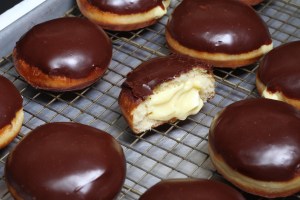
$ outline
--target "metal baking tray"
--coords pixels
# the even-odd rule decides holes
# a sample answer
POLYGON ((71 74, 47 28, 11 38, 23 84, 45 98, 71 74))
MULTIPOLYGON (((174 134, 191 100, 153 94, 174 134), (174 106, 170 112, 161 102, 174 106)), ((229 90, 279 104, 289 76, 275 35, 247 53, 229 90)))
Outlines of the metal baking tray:
MULTIPOLYGON (((255 73, 257 64, 235 70, 223 69, 214 69, 216 81, 216 96, 209 101, 197 115, 191 116, 186 120, 168 124, 144 133, 139 136, 132 134, 120 112, 117 101, 120 90, 120 86, 123 82, 127 73, 144 61, 154 57, 167 55, 171 53, 166 44, 164 34, 167 21, 170 14, 180 2, 179 0, 172 0, 171 6, 167 14, 157 24, 140 30, 129 32, 107 32, 113 41, 113 58, 108 71, 99 81, 90 87, 76 92, 54 93, 34 89, 25 82, 16 72, 14 68, 11 55, 4 57, 0 59, 0 73, 12 81, 23 96, 24 101, 25 119, 19 135, 9 146, 0 151, 0 199, 12 199, 7 190, 3 174, 5 162, 8 154, 22 138, 26 134, 36 127, 49 122, 70 121, 86 124, 103 130, 114 136, 123 147, 127 161, 127 174, 125 183, 118 199, 136 199, 150 187, 162 179, 191 177, 195 178, 216 179, 226 182, 216 171, 211 162, 207 150, 207 137, 209 128, 213 118, 221 109, 234 102, 251 97, 258 97, 255 85, 255 73)), ((275 46, 291 41, 300 40, 300 0, 267 0, 254 8, 268 25, 275 46)), ((74 7, 65 13, 66 16, 83 17, 75 4, 74 7)), ((262 200, 263 198, 243 193, 248 200, 262 200)), ((300 199, 297 194, 283 199, 291 200, 300 199)))

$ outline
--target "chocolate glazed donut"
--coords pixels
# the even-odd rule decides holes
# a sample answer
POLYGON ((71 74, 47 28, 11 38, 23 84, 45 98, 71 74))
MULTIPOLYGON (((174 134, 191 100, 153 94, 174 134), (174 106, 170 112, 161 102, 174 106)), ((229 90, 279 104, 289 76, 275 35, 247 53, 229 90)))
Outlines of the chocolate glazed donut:
POLYGON ((118 102, 123 115, 134 133, 138 134, 168 122, 173 122, 176 120, 184 120, 190 115, 197 114, 207 100, 213 97, 215 93, 215 81, 212 73, 211 66, 198 60, 184 56, 173 55, 169 56, 154 58, 140 65, 127 75, 126 79, 122 85, 122 89, 118 98, 118 102))
POLYGON ((262 60, 259 65, 257 72, 256 84, 258 91, 263 97, 283 101, 288 103, 299 109, 300 109, 300 72, 299 68, 300 58, 299 54, 300 50, 300 41, 295 41, 277 47, 268 53, 262 60))
POLYGON ((263 55, 272 49, 273 45, 268 28, 264 22, 256 12, 249 6, 241 2, 234 0, 187 0, 182 2, 175 9, 168 22, 166 29, 166 39, 169 46, 175 52, 197 58, 204 61, 219 67, 229 67, 234 68, 244 66, 255 62, 263 55))
POLYGON ((212 160, 218 171, 231 182, 247 192, 266 197, 284 197, 300 191, 300 178, 299 174, 300 158, 300 111, 289 105, 283 102, 262 98, 260 99, 251 99, 239 101, 232 104, 225 108, 214 120, 209 133, 209 152, 212 160))
POLYGON ((115 199, 118 195, 121 189, 125 179, 126 165, 124 155, 121 147, 115 139, 111 135, 92 127, 75 123, 50 123, 37 128, 27 135, 16 147, 9 156, 5 168, 5 175, 9 190, 15 199, 55 200, 78 200, 87 199, 108 200, 115 199))
POLYGON ((104 31, 86 19, 76 18, 61 18, 48 21, 35 26, 24 35, 17 43, 13 54, 16 69, 25 80, 34 87, 47 90, 58 91, 63 91, 78 90, 87 87, 99 79, 107 69, 112 57, 112 45, 110 40, 104 31))
POLYGON ((15 87, 9 80, 4 77, 0 75, 0 125, 0 130, 6 126, 7 125, 11 124, 11 122, 15 117, 17 112, 22 109, 22 105, 23 101, 21 96, 19 92, 15 87))
POLYGON ((2 148, 9 144, 12 140, 16 137, 20 130, 23 122, 24 117, 23 106, 22 107, 23 100, 19 92, 13 84, 8 79, 3 76, 0 75, 0 148, 2 148))

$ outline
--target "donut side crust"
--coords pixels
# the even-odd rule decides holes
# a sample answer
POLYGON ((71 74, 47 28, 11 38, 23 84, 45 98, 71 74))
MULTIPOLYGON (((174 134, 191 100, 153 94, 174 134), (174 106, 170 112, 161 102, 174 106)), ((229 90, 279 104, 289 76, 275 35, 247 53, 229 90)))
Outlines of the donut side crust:
POLYGON ((18 194, 14 188, 12 187, 14 186, 9 185, 6 181, 6 183, 8 190, 12 196, 15 200, 23 200, 18 194))
POLYGON ((95 82, 106 72, 107 66, 100 67, 96 67, 87 77, 83 78, 74 79, 63 76, 52 76, 46 74, 36 67, 29 64, 26 61, 19 58, 16 49, 13 52, 14 63, 17 71, 27 82, 35 88, 56 92, 69 91, 79 90, 89 86, 95 82))
POLYGON ((3 148, 9 144, 18 134, 22 126, 22 124, 24 119, 24 115, 23 108, 21 108, 16 114, 14 119, 11 122, 11 123, 7 125, 0 129, 0 149, 3 148))
POLYGON ((79 8, 83 15, 93 22, 105 29, 109 30, 118 31, 127 31, 134 30, 146 27, 151 25, 157 22, 162 16, 166 14, 168 7, 170 3, 170 0, 162 1, 166 9, 162 9, 160 6, 156 6, 156 7, 146 12, 126 15, 121 15, 113 13, 101 11, 96 7, 92 5, 86 0, 77 0, 77 4, 79 8))
MULTIPOLYGON (((284 93, 280 92, 279 91, 274 93, 268 92, 268 89, 266 85, 259 79, 258 75, 256 75, 256 87, 258 92, 262 97, 267 98, 269 98, 264 95, 264 91, 265 91, 270 94, 274 94, 272 95, 277 96, 278 99, 274 99, 276 100, 279 100, 287 103, 293 106, 298 109, 300 109, 300 100, 294 99, 292 99, 284 95, 284 93)), ((271 98, 273 99, 275 98, 271 98)))
POLYGON ((261 46, 260 48, 246 53, 236 54, 232 55, 223 53, 211 53, 203 52, 192 49, 190 49, 182 45, 174 39, 168 31, 166 28, 166 39, 167 43, 171 50, 177 53, 190 56, 198 59, 202 61, 213 65, 217 67, 224 68, 236 68, 241 67, 252 64, 259 60, 263 55, 270 51, 273 47, 273 43, 266 45, 261 46))
POLYGON ((128 88, 122 88, 122 89, 118 98, 118 103, 122 113, 127 123, 130 128, 135 134, 139 134, 140 132, 140 130, 136 128, 135 127, 133 124, 133 113, 132 111, 136 109, 139 105, 139 104, 143 102, 142 99, 138 99, 134 98, 132 93, 131 92, 128 88))
POLYGON ((211 161, 218 172, 234 185, 247 192, 264 197, 271 198, 282 197, 286 197, 299 192, 300 184, 300 177, 295 176, 295 178, 289 181, 285 182, 271 182, 255 180, 244 175, 236 171, 227 165, 223 159, 219 155, 215 154, 209 144, 208 149, 211 161))

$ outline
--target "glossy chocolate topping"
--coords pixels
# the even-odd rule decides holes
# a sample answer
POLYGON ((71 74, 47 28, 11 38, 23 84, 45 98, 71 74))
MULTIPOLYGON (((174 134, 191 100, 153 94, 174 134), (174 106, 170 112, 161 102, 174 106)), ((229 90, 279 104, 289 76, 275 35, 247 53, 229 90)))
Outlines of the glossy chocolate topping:
POLYGON ((299 99, 300 97, 300 41, 296 41, 298 42, 293 42, 285 44, 274 49, 266 55, 260 64, 258 71, 258 78, 263 84, 267 86, 267 90, 273 93, 278 91, 283 93, 286 96, 290 98, 299 99))
POLYGON ((92 199, 111 200, 115 198, 121 190, 125 177, 126 166, 122 148, 114 138, 108 134, 92 127, 74 123, 51 123, 39 127, 34 130, 19 143, 10 155, 6 164, 5 173, 7 183, 16 190, 17 194, 24 199, 47 200, 73 200, 92 199))
POLYGON ((286 181, 292 179, 295 175, 299 176, 300 156, 300 111, 285 103, 278 101, 267 99, 251 99, 237 102, 232 104, 224 109, 220 116, 216 120, 211 128, 209 135, 209 144, 216 155, 220 155, 230 167, 238 172, 254 179, 265 181, 286 181))
POLYGON ((16 117, 16 113, 20 110, 22 109, 22 105, 23 101, 21 96, 19 92, 15 87, 9 80, 4 77, 0 75, 0 129, 6 126, 7 125, 11 124, 12 120, 16 117))
POLYGON ((266 25, 257 13, 249 6, 241 2, 233 0, 184 0, 174 11, 167 25, 167 29, 171 36, 183 46, 200 51, 212 53, 218 53, 235 54, 246 53, 257 49, 264 45, 268 45, 272 43, 269 31, 266 25))
POLYGON ((238 192, 232 188, 220 182, 210 180, 194 179, 174 179, 172 180, 168 180, 162 181, 158 183, 145 192, 140 198, 140 200, 181 200, 185 199, 190 200, 245 200, 245 198, 238 192))
POLYGON ((188 72, 190 70, 197 67, 202 68, 209 71, 208 73, 210 73, 211 66, 210 66, 195 59, 182 56, 172 55, 170 56, 155 58, 143 63, 127 75, 127 80, 123 83, 123 87, 131 90, 134 97, 139 98, 144 98, 152 94, 152 90, 158 85, 166 81, 172 80, 177 77, 182 73, 188 72))
POLYGON ((112 56, 112 45, 110 40, 103 30, 87 20, 79 18, 61 18, 39 24, 35 26, 24 35, 16 45, 17 57, 22 59, 32 66, 38 67, 40 70, 49 75, 60 76, 65 76, 71 78, 83 78, 90 74, 96 68, 107 68, 112 56))
POLYGON ((154 8, 155 7, 159 6, 163 9, 165 9, 163 2, 165 0, 88 0, 92 5, 98 8, 102 11, 103 11, 120 14, 129 14, 140 13, 148 11, 154 8))

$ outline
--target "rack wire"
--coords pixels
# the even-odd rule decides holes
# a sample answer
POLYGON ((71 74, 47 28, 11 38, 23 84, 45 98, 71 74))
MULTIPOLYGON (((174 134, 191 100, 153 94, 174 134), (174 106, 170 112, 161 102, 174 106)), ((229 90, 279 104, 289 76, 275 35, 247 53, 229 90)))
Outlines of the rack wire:
MULTIPOLYGON (((191 116, 184 121, 179 121, 156 128, 139 136, 132 134, 120 112, 117 101, 121 85, 125 79, 127 73, 144 61, 154 57, 168 55, 170 51, 166 45, 164 34, 165 28, 168 18, 174 9, 180 2, 180 0, 173 0, 167 14, 157 24, 137 31, 123 33, 119 32, 107 32, 113 41, 113 58, 108 71, 99 81, 90 87, 76 92, 54 93, 35 89, 28 85, 15 71, 11 55, 0 59, 0 74, 11 80, 21 93, 24 100, 23 105, 25 113, 25 119, 19 135, 8 147, 0 151, 0 199, 11 199, 5 184, 4 169, 5 161, 9 153, 24 136, 36 127, 49 122, 70 121, 86 124, 103 130, 114 136, 122 144, 127 161, 127 175, 119 199, 136 199, 150 187, 162 179, 191 177, 195 178, 216 179, 226 182, 216 171, 211 162, 207 150, 207 137, 209 128, 213 118, 220 110, 233 102, 252 97, 259 97, 255 88, 255 72, 257 68, 257 64, 233 70, 223 69, 214 69, 216 81, 216 96, 209 101, 197 115, 191 116)), ((300 0, 266 0, 255 8, 267 24, 271 33, 275 47, 284 43, 300 39, 300 0)), ((66 16, 75 17, 82 17, 75 4, 72 9, 66 12, 66 16)), ((248 200, 263 200, 263 198, 243 193, 248 200)), ((297 195, 281 199, 300 199, 297 195)))

